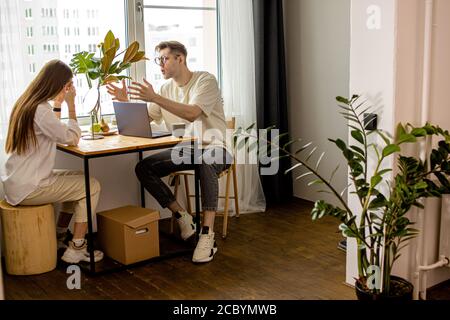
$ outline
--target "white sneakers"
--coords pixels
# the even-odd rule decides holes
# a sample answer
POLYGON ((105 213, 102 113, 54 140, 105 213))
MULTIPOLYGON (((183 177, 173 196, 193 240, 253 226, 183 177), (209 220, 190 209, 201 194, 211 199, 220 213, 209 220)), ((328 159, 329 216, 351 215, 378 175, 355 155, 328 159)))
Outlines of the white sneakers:
MULTIPOLYGON (((199 240, 193 254, 192 261, 195 263, 205 263, 211 261, 217 251, 217 246, 214 237, 215 234, 207 227, 203 227, 202 232, 199 237, 199 240)), ((192 216, 186 212, 178 212, 182 216, 177 219, 181 233, 182 240, 187 240, 196 233, 196 225, 193 220, 192 216)))
POLYGON ((213 258, 218 249, 214 238, 215 232, 210 231, 208 227, 203 227, 202 233, 200 235, 199 240, 193 254, 192 261, 195 263, 203 263, 210 262, 213 258))
POLYGON ((196 225, 193 220, 193 218, 189 213, 185 212, 180 212, 178 213, 182 216, 180 218, 176 218, 181 232, 181 236, 183 240, 187 240, 188 239, 193 235, 195 234, 196 230, 196 225))
MULTIPOLYGON (((74 264, 78 263, 81 261, 89 262, 90 258, 89 253, 87 249, 87 242, 85 241, 83 245, 80 247, 76 247, 73 242, 74 241, 69 241, 69 245, 65 251, 64 254, 61 259, 65 262, 67 263, 74 264)), ((94 250, 94 261, 97 262, 103 259, 104 253, 98 250, 94 250)))

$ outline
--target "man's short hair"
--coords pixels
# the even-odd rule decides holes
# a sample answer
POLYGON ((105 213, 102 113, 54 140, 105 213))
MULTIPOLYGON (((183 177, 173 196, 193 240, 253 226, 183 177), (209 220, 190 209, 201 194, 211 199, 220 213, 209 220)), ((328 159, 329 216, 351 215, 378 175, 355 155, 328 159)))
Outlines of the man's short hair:
POLYGON ((156 52, 159 52, 164 49, 169 48, 171 52, 171 53, 180 54, 185 55, 183 56, 187 57, 187 50, 185 46, 181 43, 177 41, 163 41, 156 46, 155 49, 156 52))

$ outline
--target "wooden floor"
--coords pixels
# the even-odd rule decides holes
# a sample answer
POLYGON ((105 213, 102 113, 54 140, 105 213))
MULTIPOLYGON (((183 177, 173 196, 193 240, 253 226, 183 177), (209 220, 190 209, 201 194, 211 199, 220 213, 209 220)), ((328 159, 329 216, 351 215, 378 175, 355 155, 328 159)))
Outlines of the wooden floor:
MULTIPOLYGON (((66 286, 67 275, 63 268, 38 276, 5 276, 5 293, 7 299, 181 299, 340 299, 355 299, 354 290, 344 285, 345 265, 345 253, 337 249, 337 243, 341 239, 335 219, 328 219, 313 223, 310 217, 311 204, 300 200, 294 202, 268 209, 266 213, 244 215, 229 220, 229 236, 224 242, 218 233, 216 237, 219 250, 212 262, 204 265, 193 265, 190 255, 152 263, 125 271, 94 277, 82 275, 81 290, 69 290, 66 286)), ((216 230, 221 230, 221 218, 217 218, 216 230)))

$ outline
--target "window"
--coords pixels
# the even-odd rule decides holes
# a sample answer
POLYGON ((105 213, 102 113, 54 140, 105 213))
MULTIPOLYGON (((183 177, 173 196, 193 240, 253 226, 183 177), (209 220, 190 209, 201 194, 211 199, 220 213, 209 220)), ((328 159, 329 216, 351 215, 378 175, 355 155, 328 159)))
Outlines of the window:
POLYGON ((33 27, 27 27, 26 30, 26 36, 30 38, 33 37, 33 27))
POLYGON ((26 10, 25 8, 25 18, 28 19, 32 18, 32 10, 31 8, 27 8, 26 10))
MULTIPOLYGON (((126 34, 126 6, 127 0, 79 0, 75 1, 59 0, 32 0, 33 7, 40 19, 30 19, 33 13, 29 2, 25 2, 20 12, 20 20, 18 25, 26 37, 17 46, 18 57, 24 57, 25 72, 22 76, 28 84, 34 76, 49 59, 58 58, 69 64, 74 53, 84 51, 96 52, 99 57, 97 44, 101 42, 107 31, 111 29, 120 40, 122 52, 128 41, 126 34), (40 36, 44 36, 36 45, 34 37, 40 36)), ((160 72, 160 68, 153 62, 154 48, 161 40, 177 40, 185 44, 188 50, 188 65, 193 70, 206 70, 218 76, 216 0, 141 0, 144 5, 144 24, 140 34, 144 34, 146 55, 150 60, 136 66, 145 67, 147 78, 153 80, 156 89, 165 81, 160 72)), ((92 109, 97 97, 88 92, 88 86, 84 75, 74 77, 77 93, 77 116, 85 116, 92 109)), ((101 94, 102 102, 102 112, 106 114, 113 113, 113 108, 110 98, 104 89, 101 94)), ((63 117, 67 117, 67 109, 63 107, 63 117)), ((2 46, 9 45, 3 42, 2 46)))
MULTIPOLYGON (((24 1, 17 1, 19 8, 19 17, 15 25, 7 28, 0 28, 0 46, 8 46, 9 37, 3 37, 4 30, 10 30, 14 27, 22 31, 23 41, 13 44, 15 53, 17 50, 18 63, 24 65, 24 72, 20 77, 24 79, 24 84, 28 84, 47 61, 51 59, 60 59, 66 63, 70 62, 75 53, 83 51, 97 51, 97 44, 101 42, 110 28, 120 40, 122 52, 127 43, 126 32, 126 0, 79 0, 75 1, 61 0, 42 0, 24 1), (90 11, 89 21, 85 12, 88 7, 90 11), (90 35, 88 38, 86 29, 89 25, 90 35)), ((77 90, 77 116, 86 116, 94 105, 88 94, 89 89, 84 74, 73 79, 77 90)), ((113 108, 110 98, 105 89, 102 93, 102 113, 113 113, 113 108)), ((67 117, 67 108, 63 108, 63 117, 67 117)), ((5 68, 15 68, 11 65, 5 68)))
POLYGON ((155 74, 160 74, 160 68, 153 62, 154 48, 159 42, 169 40, 176 40, 182 43, 187 47, 188 55, 188 65, 191 70, 198 70, 207 71, 218 77, 217 38, 217 23, 216 0, 144 0, 145 45, 147 56, 151 59, 146 62, 146 74, 149 79, 155 79, 155 88, 158 89, 165 80, 161 78, 156 80, 155 74))
POLYGON ((28 55, 31 56, 35 54, 34 45, 28 45, 28 55))

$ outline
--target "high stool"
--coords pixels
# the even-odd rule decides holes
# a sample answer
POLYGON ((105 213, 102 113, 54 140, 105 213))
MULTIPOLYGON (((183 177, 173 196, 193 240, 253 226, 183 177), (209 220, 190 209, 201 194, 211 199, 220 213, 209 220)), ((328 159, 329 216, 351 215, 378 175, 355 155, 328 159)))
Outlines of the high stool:
MULTIPOLYGON (((219 179, 226 175, 226 182, 225 195, 219 195, 218 199, 225 199, 223 213, 217 213, 218 216, 223 216, 222 238, 226 239, 228 231, 229 200, 234 199, 236 217, 240 217, 239 204, 239 200, 236 171, 236 164, 234 158, 232 165, 226 170, 219 174, 219 179), (234 196, 230 195, 230 185, 232 179, 233 184, 234 196)), ((174 192, 175 199, 177 198, 179 186, 181 182, 181 176, 184 176, 185 193, 186 195, 187 211, 189 214, 193 215, 193 211, 191 207, 190 199, 196 196, 194 194, 190 194, 188 178, 190 176, 194 176, 194 170, 187 170, 185 171, 178 171, 171 174, 169 179, 173 179, 175 187, 174 192)), ((230 120, 226 121, 227 129, 235 130, 236 122, 234 117, 230 120)), ((174 218, 172 214, 170 231, 173 232, 174 218)))
POLYGON ((0 202, 0 210, 2 229, 2 233, 4 241, 4 252, 6 268, 7 273, 13 275, 30 275, 48 272, 56 268, 57 260, 57 249, 56 230, 53 205, 49 204, 37 206, 11 206, 4 200, 0 202))

